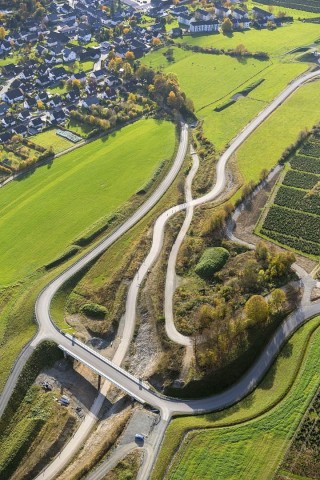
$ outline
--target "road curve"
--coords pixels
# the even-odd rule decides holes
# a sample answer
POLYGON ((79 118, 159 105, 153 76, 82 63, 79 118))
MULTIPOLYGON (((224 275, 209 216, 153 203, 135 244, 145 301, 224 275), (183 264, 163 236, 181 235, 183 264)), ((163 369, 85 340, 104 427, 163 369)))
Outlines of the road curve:
MULTIPOLYGON (((77 340, 73 340, 57 331, 52 325, 49 313, 50 302, 57 289, 68 279, 94 258, 107 248, 111 243, 112 237, 119 238, 121 232, 121 228, 99 245, 95 249, 48 285, 40 295, 36 304, 36 314, 41 328, 45 328, 49 337, 82 361, 90 365, 107 378, 129 392, 137 398, 153 405, 161 410, 164 419, 168 419, 174 414, 190 414, 222 409, 238 401, 250 392, 259 382, 271 365, 286 339, 303 323, 310 317, 319 313, 319 305, 315 305, 301 309, 289 316, 276 332, 258 360, 240 381, 224 392, 205 399, 187 401, 165 398, 113 363, 107 360, 77 340)), ((287 98, 298 88, 305 83, 319 76, 320 70, 305 75, 294 81, 238 135, 227 150, 221 157, 217 165, 217 182, 211 191, 202 197, 172 208, 160 215, 155 225, 154 234, 154 240, 150 251, 130 285, 126 303, 125 324, 125 344, 129 344, 134 330, 137 300, 140 284, 157 258, 162 248, 165 224, 172 215, 191 206, 196 206, 214 200, 223 190, 226 178, 225 173, 226 162, 249 135, 287 98)), ((135 223, 136 213, 126 224, 135 223)), ((146 207, 142 206, 137 213, 146 207)), ((183 128, 182 135, 187 132, 183 128)))
MULTIPOLYGON (((51 300, 58 289, 70 278, 103 252, 115 241, 147 213, 166 190, 173 180, 180 168, 185 154, 187 142, 187 129, 184 125, 182 129, 180 146, 174 166, 166 178, 146 203, 126 222, 113 233, 60 275, 45 288, 37 299, 35 310, 39 326, 39 335, 35 338, 44 339, 51 339, 84 363, 89 365, 102 375, 143 401, 153 405, 161 410, 163 419, 167 419, 176 414, 193 414, 222 409, 238 401, 252 391, 260 381, 273 362, 287 338, 301 325, 308 319, 320 312, 320 305, 316 304, 298 310, 288 317, 278 329, 256 362, 236 384, 220 394, 198 400, 180 400, 167 398, 151 390, 149 386, 133 377, 115 364, 103 358, 99 354, 77 340, 64 335, 55 328, 51 321, 49 311, 51 300)), ((226 163, 231 156, 250 134, 287 98, 298 88, 305 83, 319 76, 320 72, 316 71, 305 75, 294 81, 236 137, 230 146, 221 157, 217 165, 217 180, 213 189, 207 194, 202 197, 173 207, 159 217, 156 239, 148 255, 134 279, 130 287, 126 305, 126 325, 130 329, 125 334, 123 350, 129 344, 134 330, 136 303, 140 284, 157 257, 161 249, 163 241, 163 233, 167 220, 174 214, 187 208, 197 206, 213 200, 223 191, 226 179, 225 174, 226 163)))
POLYGON ((190 226, 193 216, 194 207, 189 205, 192 200, 192 182, 199 167, 199 159, 192 146, 190 150, 193 160, 193 164, 186 180, 185 189, 185 196, 187 205, 185 219, 171 250, 168 261, 165 288, 164 315, 165 313, 165 326, 166 332, 169 338, 176 343, 190 347, 192 346, 192 342, 191 338, 181 334, 175 327, 173 311, 173 297, 176 287, 176 273, 175 269, 178 252, 190 226))

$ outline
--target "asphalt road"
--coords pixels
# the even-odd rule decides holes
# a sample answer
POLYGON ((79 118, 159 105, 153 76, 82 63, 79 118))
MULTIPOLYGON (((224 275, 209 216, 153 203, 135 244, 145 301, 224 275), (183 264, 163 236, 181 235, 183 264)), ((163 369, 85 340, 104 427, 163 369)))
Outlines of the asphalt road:
MULTIPOLYGON (((185 401, 166 398, 153 391, 146 385, 130 375, 115 364, 108 361, 77 340, 72 341, 66 336, 57 331, 52 325, 49 313, 50 303, 54 294, 62 284, 103 251, 126 231, 151 208, 147 201, 124 225, 46 287, 40 295, 36 304, 36 315, 41 329, 45 329, 46 335, 74 356, 91 367, 138 399, 151 404, 160 409, 164 420, 168 419, 174 414, 190 414, 222 409, 238 401, 245 396, 257 385, 272 363, 286 339, 308 318, 318 313, 320 309, 319 305, 305 307, 291 315, 279 328, 259 359, 241 380, 223 393, 205 399, 185 401)), ((136 305, 140 284, 158 256, 162 248, 165 225, 170 216, 191 206, 197 206, 213 200, 222 192, 226 182, 225 169, 227 161, 248 136, 290 95, 300 86, 306 82, 315 78, 320 75, 320 71, 307 74, 294 81, 236 137, 228 149, 221 157, 217 165, 217 177, 216 184, 210 192, 202 197, 172 208, 160 215, 155 225, 154 240, 150 251, 130 285, 126 305, 123 351, 125 351, 131 340, 135 323, 136 305)), ((180 144, 181 161, 177 163, 181 165, 185 152, 187 140, 185 126, 182 131, 182 139, 183 149, 180 144)), ((167 178, 152 196, 162 195, 166 190, 167 178)))

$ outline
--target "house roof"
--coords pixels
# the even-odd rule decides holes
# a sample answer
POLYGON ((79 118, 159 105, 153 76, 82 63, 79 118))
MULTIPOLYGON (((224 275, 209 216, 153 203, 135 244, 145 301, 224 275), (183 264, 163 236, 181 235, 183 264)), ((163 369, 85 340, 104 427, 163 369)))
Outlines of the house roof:
POLYGON ((15 89, 7 91, 6 96, 9 100, 14 100, 18 98, 23 97, 23 93, 21 89, 17 88, 15 88, 15 89))

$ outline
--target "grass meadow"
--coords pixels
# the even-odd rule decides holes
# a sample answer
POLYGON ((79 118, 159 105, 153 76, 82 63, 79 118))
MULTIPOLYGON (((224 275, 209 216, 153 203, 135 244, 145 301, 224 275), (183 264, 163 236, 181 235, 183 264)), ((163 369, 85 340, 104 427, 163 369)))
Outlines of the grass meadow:
POLYGON ((65 138, 60 136, 56 134, 56 129, 51 129, 46 131, 32 137, 31 140, 35 143, 48 149, 48 148, 53 147, 55 154, 60 153, 74 146, 75 144, 65 138))
POLYGON ((176 42, 205 47, 214 47, 222 49, 231 49, 242 43, 250 51, 265 51, 270 55, 270 59, 266 61, 261 61, 250 58, 241 60, 223 55, 219 56, 191 52, 174 47, 174 62, 169 64, 163 54, 167 49, 160 49, 143 58, 143 62, 155 68, 174 73, 178 76, 182 89, 193 100, 197 117, 204 122, 203 127, 205 135, 213 142, 218 150, 223 150, 233 137, 279 93, 291 80, 304 72, 308 67, 307 63, 293 61, 292 55, 286 56, 285 54, 300 46, 309 44, 320 37, 319 26, 297 21, 293 24, 271 31, 266 29, 259 31, 254 29, 242 32, 235 32, 232 36, 217 35, 187 36, 176 42), (219 104, 224 102, 243 88, 260 79, 265 80, 247 96, 240 99, 234 104, 221 112, 215 112, 214 108, 219 104))
MULTIPOLYGON (((198 45, 202 47, 211 47, 227 49, 235 48, 237 45, 242 44, 250 51, 263 51, 267 53, 273 58, 281 56, 295 48, 302 46, 308 45, 316 40, 320 38, 319 25, 315 24, 307 23, 297 21, 292 24, 288 24, 273 30, 264 29, 260 30, 252 29, 245 31, 232 33, 230 36, 220 34, 214 35, 192 36, 185 36, 183 42, 192 45, 198 45)), ((259 8, 263 8, 262 4, 259 8)))
POLYGON ((0 269, 0 285, 7 285, 24 277, 61 254, 73 240, 91 225, 115 211, 140 189, 153 174, 161 162, 172 157, 175 146, 175 131, 173 125, 166 122, 158 123, 153 120, 143 120, 123 129, 110 137, 97 140, 58 159, 49 167, 45 166, 38 169, 30 176, 22 180, 12 182, 0 191, 0 236, 3 254, 0 269))
MULTIPOLYGON (((305 128, 309 129, 320 120, 320 81, 318 80, 302 87, 295 93, 266 120, 244 143, 239 149, 237 153, 237 164, 243 178, 247 182, 251 180, 257 181, 263 167, 269 169, 275 165, 280 158, 283 152, 291 143, 295 142, 300 131, 305 128)), ((235 198, 239 195, 238 191, 235 198)))
POLYGON ((320 316, 310 321, 296 332, 283 349, 280 355, 258 388, 246 398, 234 406, 223 411, 203 416, 179 418, 172 421, 167 431, 153 475, 152 480, 168 479, 173 480, 185 480, 197 478, 223 480, 227 479, 238 480, 266 480, 270 479, 282 458, 298 424, 317 389, 320 381, 318 348, 320 340, 320 316), (175 458, 170 465, 173 454, 175 458))

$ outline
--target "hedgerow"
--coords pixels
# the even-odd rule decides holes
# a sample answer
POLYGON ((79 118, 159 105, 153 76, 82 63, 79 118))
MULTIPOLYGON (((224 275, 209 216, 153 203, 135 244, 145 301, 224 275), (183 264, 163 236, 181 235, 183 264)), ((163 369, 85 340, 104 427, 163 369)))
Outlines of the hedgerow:
POLYGON ((207 279, 211 279, 214 273, 221 269, 228 259, 229 257, 229 252, 225 248, 221 247, 214 247, 210 248, 207 248, 203 254, 199 262, 195 268, 195 272, 201 277, 207 279))
MULTIPOLYGON (((317 0, 257 0, 257 2, 266 5, 271 5, 282 6, 282 7, 308 11, 316 13, 320 13, 320 8, 319 1, 317 0)), ((301 15, 303 16, 303 11, 301 15)))
POLYGON ((82 305, 81 310, 84 314, 90 317, 91 317, 99 319, 104 319, 107 313, 107 309, 103 306, 95 303, 89 303, 82 305))

